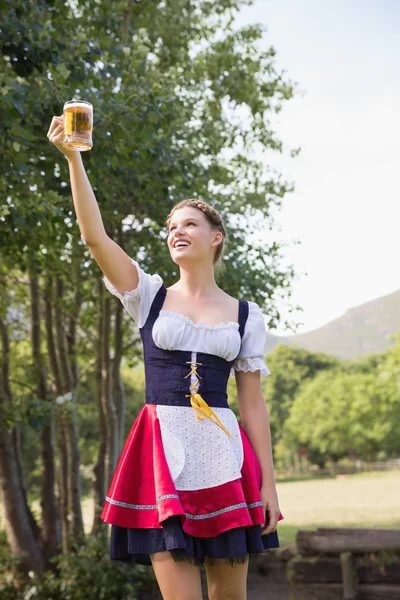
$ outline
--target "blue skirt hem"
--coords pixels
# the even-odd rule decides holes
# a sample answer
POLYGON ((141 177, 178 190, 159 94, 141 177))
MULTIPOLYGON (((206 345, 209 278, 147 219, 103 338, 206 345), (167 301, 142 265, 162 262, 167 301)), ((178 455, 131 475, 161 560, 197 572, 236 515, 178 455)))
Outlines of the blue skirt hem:
POLYGON ((232 565, 245 562, 252 555, 260 554, 266 551, 280 546, 277 531, 261 536, 261 526, 241 527, 231 529, 211 538, 201 538, 189 535, 183 531, 179 515, 164 520, 162 529, 128 528, 112 525, 111 529, 110 552, 110 559, 144 565, 151 566, 150 553, 169 551, 176 562, 184 560, 196 565, 213 564, 213 559, 223 559, 232 565))

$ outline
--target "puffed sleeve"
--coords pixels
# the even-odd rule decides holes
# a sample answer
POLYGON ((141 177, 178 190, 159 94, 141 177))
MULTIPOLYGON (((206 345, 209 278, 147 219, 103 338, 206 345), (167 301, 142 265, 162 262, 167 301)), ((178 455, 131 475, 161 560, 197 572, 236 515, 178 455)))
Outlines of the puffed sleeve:
POLYGON ((264 361, 266 356, 267 333, 264 318, 261 310, 258 304, 248 300, 249 308, 249 312, 242 339, 241 348, 239 354, 233 364, 230 375, 234 377, 234 371, 255 371, 260 370, 260 374, 265 376, 272 375, 264 361))
POLYGON ((149 274, 144 271, 135 260, 131 258, 131 261, 138 271, 139 279, 138 285, 135 289, 121 293, 113 286, 106 276, 103 277, 103 281, 107 289, 121 301, 124 307, 140 328, 145 324, 154 298, 162 284, 163 280, 159 274, 149 274))

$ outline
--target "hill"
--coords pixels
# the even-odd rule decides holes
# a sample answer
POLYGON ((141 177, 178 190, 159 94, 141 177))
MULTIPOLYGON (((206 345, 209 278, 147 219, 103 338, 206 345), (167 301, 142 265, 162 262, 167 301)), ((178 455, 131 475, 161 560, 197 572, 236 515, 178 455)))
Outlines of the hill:
POLYGON ((364 355, 385 351, 393 342, 387 337, 400 331, 400 289, 387 295, 355 307, 350 308, 341 316, 323 326, 309 332, 287 336, 275 336, 268 333, 268 351, 272 351, 278 344, 293 345, 315 352, 323 352, 344 359, 354 359, 364 355))

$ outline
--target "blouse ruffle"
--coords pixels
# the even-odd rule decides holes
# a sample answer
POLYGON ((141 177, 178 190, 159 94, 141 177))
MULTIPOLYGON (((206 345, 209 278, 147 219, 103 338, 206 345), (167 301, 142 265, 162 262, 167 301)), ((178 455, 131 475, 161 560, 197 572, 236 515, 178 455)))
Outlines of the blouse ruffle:
POLYGON ((237 358, 230 372, 230 376, 234 376, 234 370, 248 372, 250 371, 253 372, 259 370, 261 375, 268 376, 272 374, 268 367, 264 362, 264 360, 258 357, 252 358, 237 358))
POLYGON ((103 280, 107 289, 122 301, 124 300, 126 301, 139 300, 141 291, 141 280, 139 279, 138 287, 132 290, 123 292, 123 293, 119 292, 111 282, 105 277, 103 277, 103 280))
POLYGON ((103 281, 107 289, 121 301, 124 307, 132 318, 137 324, 140 329, 143 326, 148 316, 152 302, 155 296, 163 282, 161 276, 157 274, 148 274, 141 268, 137 261, 131 258, 131 262, 137 269, 139 280, 137 288, 120 293, 111 282, 104 275, 103 281))
POLYGON ((260 370, 260 375, 265 376, 272 375, 265 362, 267 347, 267 333, 263 314, 258 304, 249 300, 249 313, 245 328, 239 353, 233 364, 233 366, 230 372, 230 376, 234 376, 234 370, 247 372, 260 370))
MULTIPOLYGON (((239 354, 237 355, 237 346, 231 349, 236 357, 229 374, 234 377, 235 371, 253 372, 259 370, 261 376, 270 376, 271 372, 265 363, 267 339, 267 333, 263 314, 257 303, 249 301, 249 313, 241 343, 239 354)), ((176 350, 193 349, 193 331, 196 330, 196 351, 220 355, 215 349, 215 340, 211 341, 210 331, 217 331, 219 335, 229 336, 220 346, 226 357, 227 351, 227 345, 234 343, 232 331, 234 329, 239 337, 239 324, 233 321, 223 322, 213 325, 209 325, 202 322, 195 323, 188 317, 177 312, 161 309, 160 316, 167 317, 171 320, 171 344, 175 329, 173 322, 178 321, 185 326, 185 330, 179 338, 176 350), (190 339, 190 344, 185 343, 190 339), (211 350, 209 343, 213 346, 211 350)), ((119 292, 106 276, 102 278, 107 289, 120 300, 127 311, 140 328, 145 324, 154 298, 164 281, 159 274, 148 274, 141 268, 137 261, 131 258, 131 262, 137 269, 139 280, 138 285, 135 289, 119 292)), ((170 342, 167 347, 171 349, 170 342)))
POLYGON ((176 312, 164 309, 160 309, 160 314, 168 314, 174 318, 185 324, 189 325, 193 327, 201 328, 209 330, 216 330, 225 329, 231 327, 235 327, 238 329, 239 325, 238 322, 228 321, 230 322, 223 322, 213 325, 209 325, 202 322, 194 323, 193 320, 186 316, 176 312))

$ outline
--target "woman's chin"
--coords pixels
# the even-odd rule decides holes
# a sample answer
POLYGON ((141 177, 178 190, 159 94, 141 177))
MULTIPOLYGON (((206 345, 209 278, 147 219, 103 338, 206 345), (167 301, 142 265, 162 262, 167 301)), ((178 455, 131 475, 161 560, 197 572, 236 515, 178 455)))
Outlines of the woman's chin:
POLYGON ((175 256, 171 259, 177 264, 183 264, 187 263, 192 262, 193 258, 189 257, 177 256, 179 257, 175 256))

